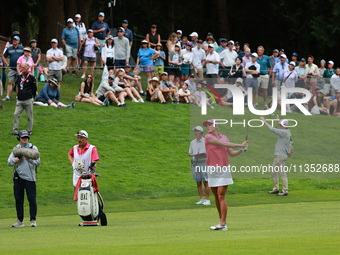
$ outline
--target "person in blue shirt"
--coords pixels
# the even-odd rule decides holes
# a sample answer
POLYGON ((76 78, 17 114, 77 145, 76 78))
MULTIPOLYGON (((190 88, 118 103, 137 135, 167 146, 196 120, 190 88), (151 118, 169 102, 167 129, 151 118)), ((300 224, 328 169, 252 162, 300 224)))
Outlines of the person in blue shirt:
POLYGON ((134 74, 138 74, 141 72, 145 72, 148 82, 151 79, 152 73, 155 69, 154 70, 153 58, 160 57, 160 53, 151 48, 148 47, 148 43, 149 44, 147 40, 143 40, 141 44, 141 47, 138 52, 137 57, 136 66, 134 70, 134 74))
POLYGON ((23 46, 19 44, 20 40, 19 36, 14 36, 12 41, 13 45, 8 48, 5 52, 2 57, 3 62, 7 67, 9 64, 8 81, 9 79, 7 90, 7 96, 1 101, 9 101, 10 99, 10 94, 12 91, 13 87, 13 83, 18 79, 19 75, 17 71, 17 61, 20 56, 23 55, 24 51, 23 52, 24 47, 23 46), (10 63, 7 62, 6 58, 8 55, 10 59, 10 63))
POLYGON ((267 55, 263 55, 265 50, 263 46, 258 46, 257 51, 258 55, 257 62, 260 66, 260 71, 258 81, 258 89, 262 88, 263 97, 264 101, 264 107, 266 108, 268 107, 267 102, 268 87, 269 83, 269 78, 271 74, 272 68, 271 62, 269 57, 267 55))
POLYGON ((57 108, 67 107, 68 108, 73 108, 75 104, 73 103, 66 105, 60 102, 60 92, 58 86, 58 81, 56 78, 52 78, 54 79, 49 80, 49 82, 45 84, 39 94, 36 98, 36 102, 33 104, 46 106, 47 105, 53 106, 57 108))
POLYGON ((166 55, 164 51, 163 52, 163 47, 161 43, 157 43, 156 47, 156 51, 161 55, 159 57, 155 58, 155 64, 154 62, 155 68, 155 69, 154 73, 157 78, 160 79, 160 73, 161 75, 164 71, 164 62, 166 59, 166 55))
POLYGON ((103 67, 103 62, 101 56, 101 52, 103 45, 105 42, 106 37, 110 35, 110 29, 107 23, 105 21, 104 23, 105 14, 102 12, 101 11, 98 15, 98 20, 92 24, 91 30, 92 28, 94 35, 95 38, 97 38, 100 44, 99 53, 100 60, 100 64, 101 70, 103 67))
POLYGON ((272 76, 272 85, 274 88, 274 84, 276 88, 280 89, 281 86, 283 81, 282 79, 282 75, 284 70, 288 69, 288 65, 286 62, 287 57, 285 56, 287 55, 283 54, 280 57, 280 62, 276 64, 275 65, 273 69, 272 76))
POLYGON ((79 49, 81 42, 80 34, 78 28, 73 25, 73 20, 74 19, 70 18, 67 21, 67 27, 63 29, 61 38, 62 42, 66 49, 66 55, 68 59, 67 66, 67 72, 68 72, 70 63, 72 60, 72 65, 73 69, 72 74, 76 75, 76 64, 77 54, 80 49, 79 49))

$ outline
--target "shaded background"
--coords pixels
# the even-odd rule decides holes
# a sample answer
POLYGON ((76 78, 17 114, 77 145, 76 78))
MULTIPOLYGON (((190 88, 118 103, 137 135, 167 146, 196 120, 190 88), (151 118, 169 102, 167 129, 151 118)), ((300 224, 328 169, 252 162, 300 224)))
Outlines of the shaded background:
MULTIPOLYGON (((241 43, 249 42, 253 52, 258 45, 264 45, 267 55, 271 55, 272 50, 276 48, 284 48, 289 58, 292 52, 296 51, 301 56, 314 55, 317 64, 321 58, 335 61, 335 65, 339 67, 340 58, 337 48, 340 37, 340 1, 332 0, 319 1, 315 0, 290 0, 268 1, 260 0, 255 2, 248 0, 239 1, 233 0, 212 0, 208 1, 198 0, 181 1, 177 0, 169 1, 143 0, 138 1, 126 0, 117 0, 116 5, 112 10, 113 15, 112 20, 113 27, 119 27, 123 19, 129 19, 129 27, 134 33, 144 36, 150 29, 150 24, 156 24, 162 40, 166 40, 170 33, 179 29, 183 30, 183 35, 187 36, 194 31, 198 32, 200 38, 205 39, 207 32, 213 32, 215 39, 225 37, 241 43)), ((102 11, 106 13, 105 21, 110 25, 110 11, 108 6, 109 0, 47 0, 35 0, 29 1, 17 0, 14 7, 10 1, 3 2, 0 20, 0 35, 9 37, 14 29, 20 31, 24 45, 28 44, 29 40, 33 38, 38 39, 40 47, 44 53, 50 46, 49 41, 55 37, 60 39, 61 33, 68 18, 80 13, 87 28, 97 19, 98 12, 102 11)), ((136 41, 132 51, 134 57, 139 46, 139 41, 144 38, 135 36, 136 41)))

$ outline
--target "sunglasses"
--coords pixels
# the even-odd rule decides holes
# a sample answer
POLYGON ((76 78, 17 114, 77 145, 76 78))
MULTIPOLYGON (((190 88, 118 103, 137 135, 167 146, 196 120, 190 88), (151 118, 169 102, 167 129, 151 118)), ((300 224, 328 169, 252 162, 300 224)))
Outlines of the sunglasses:
POLYGON ((91 78, 92 80, 92 76, 87 76, 87 78, 91 78))
POLYGON ((22 139, 29 139, 29 137, 19 137, 22 139))

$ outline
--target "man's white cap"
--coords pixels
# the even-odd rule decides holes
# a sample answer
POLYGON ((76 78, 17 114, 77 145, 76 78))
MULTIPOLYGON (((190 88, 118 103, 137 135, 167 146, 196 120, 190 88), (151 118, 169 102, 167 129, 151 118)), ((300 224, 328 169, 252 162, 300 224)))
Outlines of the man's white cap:
POLYGON ((295 62, 293 61, 292 61, 288 64, 291 65, 295 66, 295 62))
POLYGON ((198 33, 197 32, 193 32, 188 36, 194 36, 198 37, 198 33))
POLYGON ((287 119, 284 119, 280 120, 280 125, 285 126, 289 125, 288 124, 288 120, 287 119))
POLYGON ((204 127, 198 126, 195 127, 191 130, 195 131, 195 130, 203 132, 204 131, 203 128, 204 127))
POLYGON ((242 78, 238 78, 237 77, 236 82, 243 84, 243 79, 242 78))
POLYGON ((58 40, 54 38, 54 39, 51 40, 51 43, 58 43, 58 40))
POLYGON ((234 45, 235 44, 233 40, 231 40, 227 43, 230 44, 234 45))
POLYGON ((72 18, 69 18, 67 21, 67 23, 73 23, 74 22, 72 18))
POLYGON ((252 53, 251 56, 258 58, 258 54, 256 53, 252 53))
POLYGON ((177 30, 176 34, 177 33, 178 33, 182 34, 182 30, 177 30))
POLYGON ((81 15, 80 14, 76 14, 75 17, 76 18, 81 18, 81 15))
POLYGON ((330 64, 334 65, 334 63, 331 59, 329 62, 328 60, 328 64, 330 64))
POLYGON ((287 56, 285 54, 281 54, 280 57, 281 58, 283 58, 287 59, 287 56))
POLYGON ((85 130, 81 130, 77 132, 78 133, 74 135, 76 136, 80 135, 78 136, 84 136, 82 137, 88 138, 88 134, 85 130))
POLYGON ((214 48, 214 44, 208 44, 208 47, 214 48))

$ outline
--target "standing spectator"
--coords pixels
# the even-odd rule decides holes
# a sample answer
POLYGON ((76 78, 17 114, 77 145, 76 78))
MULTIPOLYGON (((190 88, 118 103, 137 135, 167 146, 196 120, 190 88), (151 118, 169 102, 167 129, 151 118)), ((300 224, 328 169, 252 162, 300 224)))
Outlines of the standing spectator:
POLYGON ((155 69, 154 68, 153 60, 151 60, 155 57, 159 57, 160 53, 151 48, 148 47, 148 41, 144 40, 143 40, 141 44, 141 46, 137 54, 137 57, 136 66, 134 70, 134 73, 138 75, 141 71, 146 73, 147 82, 151 79, 152 73, 155 69))
POLYGON ((189 42, 187 37, 185 36, 183 36, 182 39, 181 43, 180 41, 182 49, 186 49, 187 43, 189 42))
POLYGON ((274 49, 273 52, 273 54, 269 57, 270 59, 271 65, 274 67, 276 63, 280 62, 276 60, 279 60, 278 55, 279 55, 279 51, 278 49, 274 49))
POLYGON ((49 63, 47 80, 51 80, 52 78, 56 78, 58 81, 58 86, 60 86, 60 82, 62 81, 62 69, 61 62, 63 59, 63 52, 59 49, 57 48, 58 44, 58 40, 56 39, 52 39, 51 42, 52 48, 47 51, 46 55, 46 59, 49 63))
MULTIPOLYGON (((81 21, 81 16, 80 14, 76 14, 75 16, 75 20, 74 25, 79 31, 81 42, 83 42, 83 40, 87 38, 87 32, 85 24, 81 21)), ((77 54, 77 63, 79 68, 81 68, 83 65, 82 59, 83 57, 84 49, 82 46, 77 54)))
POLYGON ((167 46, 168 52, 169 52, 173 51, 177 42, 177 37, 175 33, 174 32, 170 34, 166 44, 167 46))
POLYGON ((282 84, 282 77, 284 70, 288 69, 288 65, 286 62, 287 57, 285 56, 287 55, 283 54, 280 57, 280 62, 276 64, 275 65, 273 69, 272 76, 272 84, 273 88, 275 86, 279 90, 282 84))
POLYGON ((37 48, 37 40, 33 39, 32 39, 30 43, 31 45, 31 56, 33 60, 34 64, 34 73, 33 75, 37 78, 35 79, 39 78, 40 74, 40 67, 39 69, 40 64, 39 63, 41 59, 41 49, 39 48, 37 48))
POLYGON ((30 136, 33 128, 33 99, 36 95, 37 89, 36 80, 34 76, 30 75, 28 71, 29 67, 28 63, 22 63, 21 68, 22 74, 18 77, 17 82, 18 86, 17 87, 17 95, 18 97, 14 114, 13 127, 13 135, 18 135, 19 120, 21 113, 25 110, 27 115, 28 123, 28 132, 30 136))
MULTIPOLYGON (((288 69, 285 69, 282 74, 282 86, 284 86, 288 88, 294 88, 296 83, 298 80, 298 76, 295 70, 295 62, 293 61, 292 60, 289 64, 288 69)), ((287 96, 290 97, 290 95, 287 96)))
POLYGON ((29 47, 25 47, 24 50, 24 54, 18 58, 17 63, 17 71, 19 75, 21 75, 21 71, 20 68, 22 63, 27 63, 29 66, 29 71, 28 69, 29 74, 34 75, 34 62, 32 58, 30 56, 31 52, 31 48, 29 47))
POLYGON ((221 38, 221 46, 219 46, 216 50, 217 53, 220 53, 227 49, 227 39, 225 38, 221 38))
MULTIPOLYGON (((17 221, 11 227, 24 227, 24 189, 26 192, 27 198, 29 202, 30 214, 30 227, 37 227, 36 220, 37 209, 36 196, 36 170, 40 163, 40 157, 36 159, 29 158, 25 156, 17 157, 14 156, 13 151, 9 157, 7 162, 10 167, 14 166, 13 182, 14 190, 14 195, 16 203, 17 221)), ((18 138, 19 143, 15 148, 24 148, 31 149, 38 152, 37 147, 32 144, 28 142, 30 138, 30 133, 26 130, 21 130, 18 135, 17 140, 18 138)))
POLYGON ((146 40, 149 44, 151 48, 156 48, 157 43, 161 43, 161 38, 159 34, 157 32, 157 27, 154 23, 152 26, 151 24, 151 29, 150 33, 146 34, 146 40))
MULTIPOLYGON (((128 19, 127 21, 126 19, 122 21, 122 26, 124 29, 124 37, 125 37, 129 40, 129 44, 130 48, 131 49, 133 42, 133 33, 128 27, 128 19)), ((116 35, 117 37, 118 35, 118 30, 116 35)))
POLYGON ((235 61, 237 56, 237 54, 233 49, 234 45, 234 41, 230 40, 228 43, 228 49, 225 50, 221 52, 219 56, 221 60, 220 62, 221 68, 219 72, 219 76, 224 78, 224 79, 228 78, 229 72, 233 65, 235 65, 235 61))
POLYGON ((73 69, 72 74, 76 75, 76 70, 77 52, 80 51, 81 47, 80 48, 81 41, 80 34, 78 28, 73 26, 73 20, 74 19, 70 18, 67 21, 67 27, 63 29, 61 38, 64 45, 66 49, 66 54, 68 58, 68 60, 67 69, 69 73, 69 68, 71 61, 72 63, 73 69))
POLYGON ((203 67, 205 63, 206 55, 203 49, 202 48, 203 42, 201 39, 197 41, 197 46, 192 49, 193 57, 193 66, 195 66, 193 70, 196 75, 198 78, 199 79, 203 79, 203 67))
POLYGON ((195 205, 211 205, 209 198, 210 192, 210 188, 208 185, 208 179, 207 172, 202 171, 206 166, 206 157, 205 140, 203 136, 203 128, 200 126, 196 126, 193 130, 195 134, 196 139, 192 140, 190 144, 189 153, 190 158, 191 156, 191 170, 193 178, 197 185, 197 188, 200 199, 195 205), (203 191, 203 187, 202 182, 204 185, 204 192, 203 191), (204 200, 204 193, 206 198, 204 200))
POLYGON ((106 42, 103 46, 102 51, 102 58, 104 65, 107 65, 108 70, 113 69, 114 69, 115 61, 115 50, 113 36, 111 35, 110 34, 107 38, 106 42))
POLYGON ((182 37, 181 39, 182 35, 182 30, 177 30, 176 33, 176 42, 178 42, 182 43, 182 37))
POLYGON ((339 90, 340 90, 340 68, 338 67, 337 66, 335 74, 332 75, 330 81, 331 86, 330 91, 330 93, 332 96, 336 94, 334 93, 339 90))
POLYGON ((326 62, 323 58, 320 62, 320 66, 318 70, 319 72, 319 74, 317 78, 317 87, 321 89, 323 89, 324 85, 324 81, 323 77, 326 67, 325 69, 326 62))
POLYGON ((209 53, 206 57, 206 60, 205 60, 207 72, 206 77, 210 79, 210 84, 212 85, 216 84, 217 81, 218 69, 220 61, 220 59, 219 55, 214 49, 214 44, 209 44, 208 47, 209 53))
POLYGON ((269 194, 275 194, 279 196, 288 196, 288 181, 286 172, 284 168, 286 159, 287 160, 290 150, 291 133, 288 127, 288 120, 283 118, 280 122, 279 116, 277 116, 277 121, 280 127, 279 129, 273 127, 265 121, 264 117, 260 118, 270 131, 277 135, 278 135, 277 141, 275 146, 273 167, 271 173, 274 187, 272 191, 268 191, 269 194), (282 185, 282 191, 280 194, 279 188, 278 171, 281 177, 282 185))
POLYGON ((298 66, 299 65, 298 56, 298 55, 295 51, 292 55, 292 61, 290 61, 295 63, 295 66, 298 66))
POLYGON ((88 67, 88 63, 90 63, 90 73, 92 77, 94 73, 94 68, 96 64, 95 59, 96 61, 96 56, 95 47, 99 47, 100 45, 99 41, 96 37, 95 39, 92 29, 89 29, 88 32, 88 37, 85 39, 83 41, 80 46, 80 49, 84 44, 84 53, 83 58, 84 62, 83 67, 83 73, 81 77, 83 79, 85 78, 87 69, 88 67))
POLYGON ((12 46, 8 47, 2 57, 3 62, 7 67, 9 64, 8 80, 9 80, 7 88, 7 96, 1 101, 9 101, 10 99, 10 94, 12 91, 13 87, 13 83, 17 80, 18 76, 17 67, 17 61, 20 56, 24 54, 24 50, 23 52, 24 47, 20 45, 19 46, 20 40, 19 36, 15 35, 12 40, 13 44, 12 46), (7 60, 6 59, 7 56, 9 56, 10 63, 8 64, 7 60))
POLYGON ((162 105, 163 104, 167 104, 167 103, 162 93, 158 87, 160 84, 159 79, 158 81, 157 77, 153 77, 149 82, 149 84, 147 88, 146 101, 155 102, 160 101, 162 105))
POLYGON ((163 47, 161 43, 158 43, 156 47, 156 51, 158 52, 159 56, 155 58, 155 63, 154 61, 155 69, 155 73, 154 71, 155 76, 159 79, 161 74, 164 72, 164 61, 166 60, 166 56, 164 50, 163 52, 163 47))
POLYGON ((244 69, 245 67, 248 62, 251 62, 251 52, 250 48, 245 48, 244 51, 245 54, 242 58, 242 65, 244 69))
POLYGON ((331 88, 330 82, 330 78, 335 74, 335 70, 333 69, 334 65, 334 63, 331 59, 329 62, 328 60, 328 69, 325 70, 323 74, 324 82, 324 89, 326 94, 328 95, 330 92, 330 86, 331 88))
POLYGON ((235 65, 232 66, 229 73, 229 78, 233 79, 231 83, 233 84, 237 78, 243 78, 245 77, 245 73, 242 64, 242 59, 239 55, 236 59, 236 61, 235 65))
MULTIPOLYGON (((194 65, 193 64, 193 60, 192 45, 189 41, 187 44, 187 45, 186 49, 182 51, 183 55, 183 63, 181 68, 182 76, 182 81, 183 81, 187 80, 190 72, 190 66, 194 65)), ((192 67, 195 68, 195 66, 192 67)))
POLYGON ((295 71, 296 71, 298 76, 298 80, 296 84, 296 87, 302 88, 306 88, 305 81, 307 77, 306 61, 303 57, 300 61, 298 66, 296 68, 295 66, 295 71))
POLYGON ((108 25, 105 21, 104 23, 105 14, 102 12, 101 11, 98 15, 98 20, 92 24, 91 30, 92 28, 94 35, 95 38, 97 38, 100 44, 99 52, 100 62, 100 67, 103 68, 103 63, 101 58, 101 54, 102 46, 105 42, 106 37, 110 35, 110 30, 108 25))
POLYGON ((73 103, 66 105, 61 102, 60 101, 60 92, 58 87, 58 83, 57 79, 53 78, 54 79, 49 80, 49 82, 44 85, 39 94, 36 98, 36 102, 34 102, 34 104, 43 105, 49 105, 58 108, 66 107, 69 108, 73 108, 75 104, 73 103))
POLYGON ((235 42, 235 50, 238 55, 238 56, 242 58, 244 55, 245 57, 245 53, 240 49, 240 45, 239 42, 235 42))
POLYGON ((212 36, 207 36, 205 43, 204 41, 203 44, 208 44, 206 45, 213 44, 214 46, 214 50, 217 50, 219 46, 217 44, 215 40, 212 36))
POLYGON ((264 103, 265 108, 267 108, 267 98, 268 92, 269 78, 271 74, 272 68, 272 66, 269 58, 267 55, 263 55, 265 50, 263 46, 259 46, 257 49, 258 57, 257 62, 259 63, 260 67, 260 71, 258 81, 258 88, 262 88, 264 103))
MULTIPOLYGON (((245 71, 247 75, 247 78, 245 84, 247 88, 252 86, 254 99, 253 103, 255 107, 256 106, 258 105, 257 101, 258 97, 258 79, 260 71, 260 65, 257 61, 258 55, 257 53, 253 53, 251 54, 252 58, 252 61, 247 63, 245 67, 245 71)), ((247 96, 252 96, 250 95, 249 95, 247 96)))
POLYGON ((213 119, 209 119, 211 120, 204 121, 203 126, 207 128, 208 133, 205 137, 205 146, 207 154, 207 158, 206 165, 209 166, 208 171, 208 184, 215 197, 215 202, 218 212, 220 220, 219 224, 210 227, 211 230, 221 230, 223 231, 228 230, 226 222, 227 212, 227 204, 225 198, 227 191, 229 185, 233 184, 233 181, 230 170, 230 165, 228 155, 232 157, 236 156, 240 154, 244 151, 242 149, 235 151, 231 148, 240 147, 245 148, 249 142, 245 141, 241 144, 231 143, 227 137, 223 135, 218 132, 218 127, 213 119), (220 170, 216 169, 217 166, 219 166, 220 170), (214 167, 216 171, 211 170, 214 167))
POLYGON ((115 64, 116 68, 124 68, 126 64, 129 64, 130 52, 129 40, 125 37, 124 36, 125 30, 123 27, 119 27, 118 30, 118 36, 113 38, 115 47, 115 64))
POLYGON ((193 47, 196 47, 198 42, 198 33, 197 32, 193 32, 189 35, 191 38, 191 42, 193 45, 193 47))
MULTIPOLYGON (((284 53, 285 55, 285 50, 284 49, 280 49, 279 52, 279 56, 283 55, 284 53)), ((286 58, 286 62, 288 65, 289 61, 288 58, 286 58)), ((278 62, 281 60, 279 59, 276 61, 278 62)))
POLYGON ((183 61, 183 59, 181 51, 181 47, 180 43, 176 43, 174 50, 169 53, 168 57, 169 69, 168 68, 169 74, 169 78, 170 82, 174 83, 177 87, 179 86, 180 78, 182 75, 181 71, 180 70, 180 66, 182 65, 183 61))
POLYGON ((307 61, 308 63, 306 67, 307 71, 307 75, 306 88, 307 88, 310 86, 312 86, 312 92, 314 96, 315 94, 315 89, 317 85, 317 78, 319 74, 317 65, 313 64, 314 58, 312 55, 309 55, 307 61))

